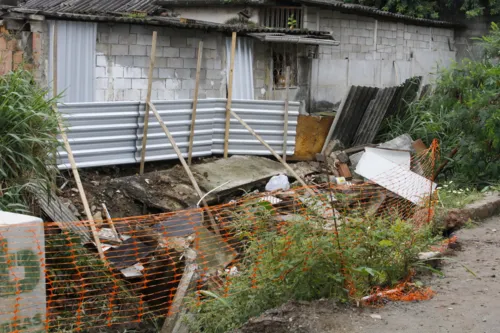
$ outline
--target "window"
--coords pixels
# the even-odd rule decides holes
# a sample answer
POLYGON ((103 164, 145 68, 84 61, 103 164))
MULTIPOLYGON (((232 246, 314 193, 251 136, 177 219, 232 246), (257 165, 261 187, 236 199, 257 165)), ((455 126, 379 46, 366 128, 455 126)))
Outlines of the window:
POLYGON ((289 85, 290 87, 297 86, 297 45, 284 43, 280 44, 277 43, 272 46, 273 75, 274 88, 285 88, 286 72, 286 67, 290 65, 290 78, 289 85))
POLYGON ((302 29, 302 7, 273 7, 271 8, 263 8, 262 20, 261 25, 268 27, 277 28, 302 29))

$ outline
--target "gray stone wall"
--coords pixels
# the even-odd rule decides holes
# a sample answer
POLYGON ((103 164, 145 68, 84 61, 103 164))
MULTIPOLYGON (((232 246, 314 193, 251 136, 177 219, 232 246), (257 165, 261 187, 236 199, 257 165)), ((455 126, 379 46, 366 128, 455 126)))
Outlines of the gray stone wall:
POLYGON ((201 31, 139 25, 99 23, 97 35, 96 56, 96 101, 118 101, 145 100, 147 93, 148 75, 152 43, 152 33, 154 29, 158 32, 155 68, 153 74, 152 99, 167 100, 173 100, 193 98, 195 82, 198 43, 202 39, 204 43, 199 98, 213 98, 226 96, 224 54, 225 49, 223 35, 216 33, 206 33, 201 31))
POLYGON ((399 84, 410 77, 420 75, 424 77, 424 83, 430 83, 433 79, 433 75, 439 67, 447 67, 452 61, 456 59, 455 36, 453 29, 431 27, 411 25, 400 22, 385 21, 363 16, 346 14, 336 11, 308 7, 305 23, 307 28, 331 32, 335 39, 339 41, 341 45, 335 47, 327 46, 319 46, 317 59, 313 59, 312 70, 312 89, 311 104, 316 105, 323 105, 322 109, 313 111, 333 109, 338 105, 351 85, 360 85, 384 87, 399 84))

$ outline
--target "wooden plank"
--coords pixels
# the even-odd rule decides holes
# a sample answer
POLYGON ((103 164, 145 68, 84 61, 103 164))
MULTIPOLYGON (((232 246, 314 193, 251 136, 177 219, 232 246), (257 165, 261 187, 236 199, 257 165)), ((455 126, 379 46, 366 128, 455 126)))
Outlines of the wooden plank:
POLYGON ((158 32, 154 31, 152 37, 152 46, 150 60, 150 65, 148 75, 148 88, 146 102, 144 120, 143 133, 141 154, 140 167, 140 175, 143 175, 144 171, 145 158, 146 152, 147 139, 149 119, 149 103, 151 99, 152 85, 152 80, 153 72, 155 65, 156 53, 157 33, 158 32))
POLYGON ((188 165, 191 165, 192 161, 193 141, 194 141, 195 127, 197 107, 198 97, 200 78, 200 74, 202 58, 203 48, 203 41, 199 41, 198 56, 196 73, 195 90, 194 89, 193 104, 191 124, 189 143, 188 158, 188 165))
POLYGON ((82 223, 79 220, 73 213, 53 191, 48 192, 48 191, 38 187, 34 187, 32 191, 39 206, 62 230, 66 230, 76 234, 80 237, 83 243, 90 243, 92 242, 88 228, 82 223))
POLYGON ((195 190, 202 201, 205 208, 210 219, 211 224, 215 232, 220 235, 219 229, 213 217, 210 212, 208 204, 204 198, 204 195, 199 186, 193 174, 185 160, 173 137, 153 104, 149 101, 150 108, 154 114, 158 121, 161 127, 168 138, 171 144, 186 172, 195 190))
POLYGON ((230 66, 228 86, 228 91, 226 109, 225 133, 224 146, 224 158, 228 158, 229 137, 231 112, 232 100, 233 81, 234 71, 235 53, 237 33, 233 31, 232 36, 231 52, 230 61, 230 66))
POLYGON ((302 179, 276 152, 270 145, 266 143, 264 139, 259 135, 240 117, 233 111, 231 111, 231 115, 237 119, 250 133, 266 147, 279 162, 283 164, 283 165, 290 173, 292 175, 297 179, 310 195, 315 195, 315 192, 311 189, 308 186, 302 179))
POLYGON ((288 127, 289 115, 289 88, 290 70, 290 66, 286 66, 285 85, 285 96, 284 117, 284 127, 283 148, 283 161, 285 161, 286 163, 287 151, 288 127))
POLYGON ((172 303, 169 309, 167 316, 160 333, 172 333, 182 331, 181 326, 186 326, 183 322, 182 309, 185 299, 185 297, 190 287, 194 286, 195 279, 194 278, 197 269, 197 265, 195 262, 197 255, 193 250, 188 248, 185 252, 186 262, 184 271, 182 277, 176 290, 177 290, 172 303))

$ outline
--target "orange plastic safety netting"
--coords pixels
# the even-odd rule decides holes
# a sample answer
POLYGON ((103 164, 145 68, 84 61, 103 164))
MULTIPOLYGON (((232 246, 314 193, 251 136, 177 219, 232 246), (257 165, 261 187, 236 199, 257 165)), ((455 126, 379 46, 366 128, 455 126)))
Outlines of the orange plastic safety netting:
MULTIPOLYGON (((159 331, 167 318, 175 318, 179 311, 187 308, 191 311, 211 299, 220 301, 236 292, 250 292, 260 290, 270 284, 291 284, 295 288, 290 295, 309 297, 295 294, 304 287, 304 276, 317 283, 311 297, 322 296, 329 287, 328 295, 341 295, 359 301, 377 285, 377 291, 394 285, 404 272, 391 272, 383 267, 402 266, 414 253, 408 250, 422 243, 420 230, 428 225, 433 216, 435 185, 433 181, 439 147, 434 143, 430 148, 417 154, 401 151, 377 149, 366 152, 356 169, 368 179, 340 184, 326 183, 268 193, 253 193, 217 206, 145 216, 116 219, 100 222, 99 237, 102 242, 105 260, 101 260, 94 244, 83 241, 81 235, 65 228, 63 224, 28 221, 0 224, 0 332, 68 332, 72 331, 99 332, 112 327, 129 331, 159 331), (317 275, 325 265, 329 265, 333 276, 317 275)), ((84 230, 92 238, 88 222, 74 222, 84 230)), ((394 292, 401 298, 408 286, 407 281, 394 292)), ((328 177, 329 165, 323 165, 328 177)))

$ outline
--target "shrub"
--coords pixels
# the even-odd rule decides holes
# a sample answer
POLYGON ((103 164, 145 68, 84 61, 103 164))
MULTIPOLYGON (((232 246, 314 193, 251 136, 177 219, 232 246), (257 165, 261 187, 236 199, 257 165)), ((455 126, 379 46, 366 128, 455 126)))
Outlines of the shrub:
POLYGON ((500 48, 500 30, 497 25, 493 23, 491 34, 481 39, 487 53, 483 60, 475 61, 466 58, 461 64, 455 63, 449 68, 439 72, 433 92, 426 95, 420 100, 413 103, 406 114, 389 119, 383 132, 382 139, 388 139, 404 133, 410 133, 414 139, 421 138, 429 144, 435 138, 439 139, 444 157, 455 148, 458 148, 458 153, 450 165, 455 181, 462 184, 473 184, 481 186, 497 183, 500 177, 500 66, 497 59, 500 48))
POLYGON ((58 132, 58 124, 57 117, 51 106, 54 101, 47 98, 47 91, 42 89, 37 86, 30 72, 20 69, 0 77, 0 210, 24 213, 29 212, 29 189, 35 186, 47 188, 52 184, 57 171, 54 165, 54 158, 56 150, 59 145, 56 137, 58 132))
POLYGON ((259 209, 257 214, 252 215, 253 232, 249 232, 249 223, 242 223, 241 218, 237 219, 237 224, 247 226, 241 234, 244 245, 243 258, 238 267, 239 273, 235 276, 226 276, 225 286, 217 290, 201 291, 191 301, 191 312, 195 315, 188 321, 193 332, 225 332, 240 326, 250 318, 290 300, 311 300, 325 298, 332 298, 342 301, 357 300, 366 295, 376 286, 389 287, 407 277, 415 262, 419 252, 426 249, 434 240, 428 228, 418 229, 408 222, 397 219, 383 218, 368 218, 352 216, 340 227, 338 239, 334 230, 327 230, 323 228, 325 221, 311 215, 299 217, 276 228, 271 225, 271 211, 265 214, 264 209, 259 209))

